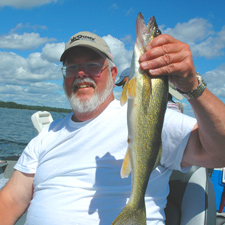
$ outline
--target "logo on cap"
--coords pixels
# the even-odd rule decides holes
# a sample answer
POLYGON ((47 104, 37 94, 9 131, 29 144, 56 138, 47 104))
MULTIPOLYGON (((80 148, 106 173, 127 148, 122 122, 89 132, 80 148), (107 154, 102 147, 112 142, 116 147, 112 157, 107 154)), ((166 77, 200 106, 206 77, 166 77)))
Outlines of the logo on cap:
POLYGON ((71 44, 76 41, 79 40, 85 40, 94 42, 95 38, 89 36, 79 35, 78 36, 72 37, 71 40, 70 44, 71 44))

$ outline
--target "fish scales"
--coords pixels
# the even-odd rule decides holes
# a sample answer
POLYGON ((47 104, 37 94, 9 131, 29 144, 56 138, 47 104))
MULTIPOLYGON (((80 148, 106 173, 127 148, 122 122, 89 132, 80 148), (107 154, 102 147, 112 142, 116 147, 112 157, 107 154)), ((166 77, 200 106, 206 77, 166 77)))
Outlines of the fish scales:
POLYGON ((137 34, 131 66, 129 80, 125 85, 121 97, 121 104, 124 104, 128 99, 128 150, 123 163, 121 171, 122 177, 128 177, 131 170, 132 170, 132 183, 130 199, 122 211, 111 225, 142 225, 146 224, 145 194, 151 172, 159 164, 162 149, 161 138, 161 134, 167 102, 168 88, 168 80, 166 76, 154 78, 149 76, 150 75, 140 69, 139 58, 145 51, 146 45, 155 37, 160 34, 154 17, 151 17, 146 27, 143 16, 140 12, 137 17, 136 26, 136 30, 137 34))

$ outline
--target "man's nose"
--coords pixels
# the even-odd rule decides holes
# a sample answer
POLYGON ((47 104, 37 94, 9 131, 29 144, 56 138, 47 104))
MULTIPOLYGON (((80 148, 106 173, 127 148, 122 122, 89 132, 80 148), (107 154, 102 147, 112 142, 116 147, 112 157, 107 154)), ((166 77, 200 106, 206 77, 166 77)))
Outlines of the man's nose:
POLYGON ((88 76, 86 72, 85 71, 85 67, 80 65, 78 68, 77 75, 79 77, 87 77, 88 76))

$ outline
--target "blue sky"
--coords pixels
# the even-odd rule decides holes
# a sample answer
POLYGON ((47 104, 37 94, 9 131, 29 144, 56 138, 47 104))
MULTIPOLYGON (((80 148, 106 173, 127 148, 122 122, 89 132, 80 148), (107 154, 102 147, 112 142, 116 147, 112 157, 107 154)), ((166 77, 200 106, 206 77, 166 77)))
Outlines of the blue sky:
MULTIPOLYGON (((62 87, 61 65, 59 59, 65 44, 72 35, 80 31, 91 31, 104 38, 111 48, 119 73, 130 65, 135 38, 135 28, 136 16, 141 11, 147 21, 154 14, 162 33, 167 33, 190 45, 193 54, 196 70, 202 74, 210 90, 225 103, 225 25, 224 0, 205 1, 201 0, 197 1, 181 1, 175 0, 165 1, 123 0, 125 1, 113 0, 86 1, 66 0, 0 0, 0 54, 1 58, 0 65, 0 101, 13 101, 24 104, 41 105, 57 107, 70 108, 62 87)), ((193 115, 188 102, 183 100, 185 114, 193 115)), ((114 88, 116 99, 120 96, 121 88, 114 88)))

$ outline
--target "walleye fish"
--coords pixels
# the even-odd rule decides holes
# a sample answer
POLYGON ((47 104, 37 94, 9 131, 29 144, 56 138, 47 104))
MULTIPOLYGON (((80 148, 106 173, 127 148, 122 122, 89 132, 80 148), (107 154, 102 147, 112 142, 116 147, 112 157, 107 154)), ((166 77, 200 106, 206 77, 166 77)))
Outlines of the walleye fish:
POLYGON ((128 148, 121 170, 121 177, 128 177, 132 169, 132 187, 129 201, 125 207, 111 225, 142 225, 146 224, 145 194, 149 178, 152 171, 159 163, 162 149, 161 138, 161 134, 165 112, 167 104, 168 92, 168 78, 165 76, 155 77, 151 77, 147 72, 140 69, 139 58, 145 51, 146 45, 155 37, 161 34, 154 17, 151 17, 147 25, 145 25, 143 15, 139 12, 136 22, 136 39, 131 66, 129 80, 125 85, 121 97, 121 104, 125 104, 128 98, 128 148))

